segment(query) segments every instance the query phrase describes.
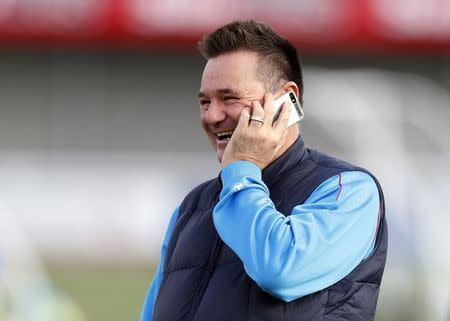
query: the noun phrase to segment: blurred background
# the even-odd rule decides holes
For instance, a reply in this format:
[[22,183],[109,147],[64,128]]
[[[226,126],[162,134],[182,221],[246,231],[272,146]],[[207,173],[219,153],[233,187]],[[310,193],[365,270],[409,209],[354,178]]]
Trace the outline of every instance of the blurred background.
[[0,0],[0,321],[110,321],[137,320],[147,289],[159,260],[159,250],[171,213],[191,188],[219,173],[220,168],[199,125],[197,94],[204,63],[194,48],[201,36],[234,19],[252,18],[266,22],[297,45],[303,60],[305,87],[302,135],[309,146],[369,168],[379,179],[384,187],[390,234],[390,248],[377,313],[377,321],[450,321],[450,258],[448,247],[450,240],[450,2],[446,0],[317,0],[311,1],[217,0],[205,2],[181,0]]

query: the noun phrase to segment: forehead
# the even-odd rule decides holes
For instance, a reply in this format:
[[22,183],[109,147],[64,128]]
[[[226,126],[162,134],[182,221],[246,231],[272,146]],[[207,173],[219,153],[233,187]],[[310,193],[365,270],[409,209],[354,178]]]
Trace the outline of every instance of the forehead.
[[257,73],[259,61],[259,57],[257,53],[248,51],[238,51],[220,55],[214,58],[209,59],[204,69],[201,81],[201,85],[200,92],[203,93],[215,92],[224,88],[231,88],[237,91],[248,91],[253,89],[259,89],[263,86],[262,82],[258,80]]

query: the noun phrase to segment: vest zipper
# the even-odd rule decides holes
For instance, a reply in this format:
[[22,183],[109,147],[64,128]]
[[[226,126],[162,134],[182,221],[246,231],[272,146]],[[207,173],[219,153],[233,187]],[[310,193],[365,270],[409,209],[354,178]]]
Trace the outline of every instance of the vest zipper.
[[[193,320],[199,306],[201,300],[207,287],[212,274],[214,271],[220,254],[223,246],[223,242],[218,234],[216,239],[213,250],[211,253],[207,268],[202,279],[198,288],[195,294],[190,315],[189,320]],[[219,177],[219,187],[220,185],[219,191],[215,198],[214,207],[219,200],[220,192],[222,185]]]

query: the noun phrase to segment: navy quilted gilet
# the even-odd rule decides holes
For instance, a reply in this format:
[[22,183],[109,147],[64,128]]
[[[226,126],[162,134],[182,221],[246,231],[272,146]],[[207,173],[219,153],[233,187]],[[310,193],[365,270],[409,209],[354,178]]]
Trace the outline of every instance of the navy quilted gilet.
[[230,248],[222,242],[213,224],[212,213],[221,189],[220,177],[202,184],[189,193],[180,206],[178,219],[168,246],[163,273],[163,280],[157,296],[153,317],[153,321],[326,321],[369,321],[374,319],[379,289],[386,259],[387,245],[387,227],[384,212],[384,200],[381,188],[376,179],[365,170],[319,152],[305,148],[303,141],[300,137],[295,144],[277,160],[263,171],[263,180],[270,190],[270,196],[278,211],[289,214],[295,206],[302,204],[323,181],[344,171],[364,171],[373,177],[378,186],[380,197],[380,220],[374,254],[361,263],[343,279],[328,288],[287,303],[272,296],[262,290],[246,273],[240,260]]

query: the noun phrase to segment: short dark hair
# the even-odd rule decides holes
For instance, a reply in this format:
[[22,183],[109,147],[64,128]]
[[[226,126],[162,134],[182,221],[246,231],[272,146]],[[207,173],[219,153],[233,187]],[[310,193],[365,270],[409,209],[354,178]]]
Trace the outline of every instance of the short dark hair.
[[302,102],[304,86],[300,60],[296,48],[286,39],[275,32],[268,26],[260,22],[253,20],[247,20],[243,21],[234,21],[221,27],[210,34],[206,35],[198,44],[198,48],[203,57],[207,60],[218,56],[225,53],[234,52],[240,50],[247,50],[255,52],[259,54],[261,58],[261,65],[258,71],[258,76],[265,84],[268,90],[274,92],[281,86],[283,81],[292,81],[296,83],[300,90],[300,101]]

